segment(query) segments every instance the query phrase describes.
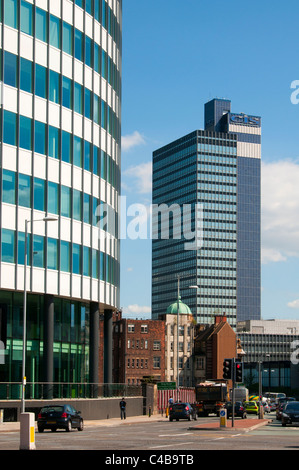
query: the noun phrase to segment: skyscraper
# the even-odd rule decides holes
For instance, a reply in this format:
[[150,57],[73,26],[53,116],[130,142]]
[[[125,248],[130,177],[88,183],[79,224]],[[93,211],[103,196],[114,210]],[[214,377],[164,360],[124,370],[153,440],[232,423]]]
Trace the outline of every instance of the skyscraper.
[[[119,306],[119,248],[116,233],[108,233],[101,217],[103,207],[110,207],[117,213],[117,197],[120,191],[121,75],[122,0],[0,0],[2,105],[1,112],[1,255],[0,263],[1,353],[4,345],[4,364],[0,363],[0,382],[19,382],[21,378],[24,272],[25,223],[28,225],[27,310],[27,382],[98,382],[98,313],[103,313],[111,329],[111,312]],[[58,219],[52,223],[44,220],[45,216]],[[112,373],[107,371],[109,381]]]
[[[234,327],[237,320],[260,318],[260,174],[261,152],[261,121],[260,117],[231,113],[231,101],[215,99],[205,104],[205,129],[195,131],[155,151],[153,155],[153,206],[156,216],[153,225],[152,258],[152,314],[154,318],[166,311],[168,305],[180,295],[183,301],[188,304],[197,322],[210,323],[215,314],[225,313],[230,324]],[[168,215],[168,226],[165,221]]]

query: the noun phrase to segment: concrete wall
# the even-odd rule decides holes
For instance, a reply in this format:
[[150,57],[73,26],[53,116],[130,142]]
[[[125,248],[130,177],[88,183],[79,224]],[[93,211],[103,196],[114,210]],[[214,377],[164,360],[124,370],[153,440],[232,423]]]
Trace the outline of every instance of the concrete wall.
[[[86,420],[96,420],[114,418],[120,416],[119,404],[120,398],[105,398],[101,399],[82,399],[60,400],[27,400],[25,403],[25,412],[34,412],[36,419],[38,413],[42,407],[48,404],[61,404],[70,403],[76,410],[81,411],[82,417]],[[0,401],[0,409],[3,409],[3,421],[20,421],[21,401]],[[144,408],[144,397],[137,397],[125,398],[127,405],[127,416],[136,416],[146,414],[148,413],[148,407]]]

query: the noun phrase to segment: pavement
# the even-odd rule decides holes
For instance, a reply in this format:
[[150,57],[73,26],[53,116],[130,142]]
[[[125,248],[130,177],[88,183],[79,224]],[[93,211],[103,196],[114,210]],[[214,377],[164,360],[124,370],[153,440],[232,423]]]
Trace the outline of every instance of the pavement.
[[[234,427],[232,427],[232,420],[230,419],[226,421],[226,427],[220,426],[220,420],[207,423],[198,423],[199,420],[193,421],[189,428],[191,430],[221,430],[221,431],[238,429],[237,430],[248,431],[268,424],[274,420],[270,419],[258,419],[252,418],[246,419],[234,418]],[[142,423],[158,421],[166,421],[169,419],[158,414],[149,416],[145,415],[140,416],[128,417],[124,420],[117,418],[113,418],[97,420],[85,420],[84,423],[85,429],[86,427],[101,426],[109,426],[128,425],[138,423]],[[0,424],[0,432],[20,432],[20,422],[4,422]]]

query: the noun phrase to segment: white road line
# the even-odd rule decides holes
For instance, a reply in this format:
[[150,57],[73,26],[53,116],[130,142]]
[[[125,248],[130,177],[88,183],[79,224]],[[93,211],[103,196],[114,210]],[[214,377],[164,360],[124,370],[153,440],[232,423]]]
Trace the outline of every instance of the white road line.
[[178,434],[171,434],[159,435],[159,437],[171,437],[182,436],[189,435],[189,436],[193,434],[194,433],[182,433]]
[[167,445],[163,445],[159,446],[149,447],[149,449],[156,449],[168,447],[173,447],[174,445],[176,446],[180,445],[184,445],[193,444],[194,442],[192,441],[190,442],[174,443]]

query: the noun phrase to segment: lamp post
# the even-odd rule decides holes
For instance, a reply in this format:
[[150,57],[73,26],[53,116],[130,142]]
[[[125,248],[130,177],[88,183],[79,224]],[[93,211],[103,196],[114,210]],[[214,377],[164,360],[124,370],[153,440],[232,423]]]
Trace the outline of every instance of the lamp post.
[[21,412],[24,413],[25,411],[25,394],[26,378],[25,374],[26,356],[26,332],[27,310],[27,249],[28,227],[28,222],[35,222],[42,221],[46,222],[51,221],[57,221],[57,218],[47,216],[41,219],[30,220],[26,219],[25,222],[25,231],[24,264],[24,289],[23,312],[23,345],[22,368],[22,389],[21,408]]
[[177,293],[177,403],[179,400],[179,310],[180,290],[180,277],[178,274],[177,277],[178,283],[177,288],[178,292]]

